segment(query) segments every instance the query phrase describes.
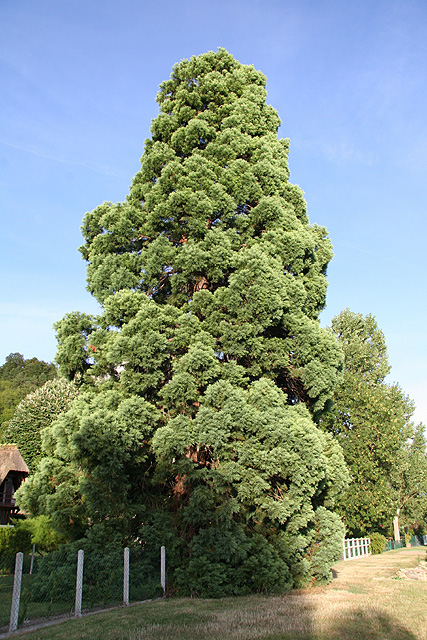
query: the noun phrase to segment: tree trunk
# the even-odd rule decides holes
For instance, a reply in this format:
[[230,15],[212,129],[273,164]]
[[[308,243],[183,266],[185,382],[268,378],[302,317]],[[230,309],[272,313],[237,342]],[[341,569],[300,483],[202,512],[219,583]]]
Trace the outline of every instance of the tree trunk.
[[400,541],[399,521],[400,508],[398,508],[395,516],[393,519],[394,537],[395,541]]

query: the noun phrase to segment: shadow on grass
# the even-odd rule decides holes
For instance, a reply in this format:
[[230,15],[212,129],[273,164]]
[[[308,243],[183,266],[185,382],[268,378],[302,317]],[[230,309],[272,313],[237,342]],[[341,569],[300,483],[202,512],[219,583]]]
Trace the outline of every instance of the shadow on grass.
[[417,636],[402,625],[397,619],[374,607],[366,606],[343,608],[337,612],[332,610],[327,617],[311,598],[300,595],[281,598],[241,598],[212,601],[167,600],[149,603],[73,620],[26,634],[23,640],[121,640],[246,640],[417,640]]
[[140,627],[138,624],[130,624],[126,633],[111,629],[109,633],[104,636],[104,640],[182,640],[221,640],[227,638],[227,640],[417,640],[417,636],[407,629],[397,619],[374,607],[356,607],[345,609],[335,617],[331,615],[327,620],[319,616],[320,612],[311,599],[304,596],[292,596],[287,598],[253,599],[251,605],[242,600],[241,606],[226,607],[227,602],[218,602],[217,606],[210,600],[210,607],[195,603],[181,602],[179,607],[170,606],[171,602],[165,602],[163,617],[153,608]]
[[341,619],[333,622],[330,627],[330,637],[342,640],[418,640],[414,634],[385,612],[372,607],[373,608],[357,608],[351,609],[345,612],[345,619]]

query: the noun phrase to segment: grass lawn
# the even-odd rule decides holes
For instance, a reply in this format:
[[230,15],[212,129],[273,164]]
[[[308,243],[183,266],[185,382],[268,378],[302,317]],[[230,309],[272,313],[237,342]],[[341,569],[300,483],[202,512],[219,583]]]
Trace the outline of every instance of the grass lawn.
[[13,575],[0,575],[0,627],[4,626],[9,624],[12,595],[13,585]]
[[72,639],[109,640],[342,640],[427,640],[427,581],[414,581],[395,578],[398,569],[414,566],[425,557],[425,549],[420,547],[387,552],[379,556],[338,563],[335,568],[335,577],[329,586],[298,591],[282,597],[267,597],[255,596],[214,600],[168,599],[129,607],[89,616],[14,636],[27,640],[68,640]]

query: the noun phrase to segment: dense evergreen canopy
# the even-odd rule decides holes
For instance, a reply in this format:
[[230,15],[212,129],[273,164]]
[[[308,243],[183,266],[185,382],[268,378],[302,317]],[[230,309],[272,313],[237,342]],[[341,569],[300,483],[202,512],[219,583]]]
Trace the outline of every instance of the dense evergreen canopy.
[[46,436],[47,458],[21,493],[20,504],[52,516],[54,522],[75,537],[100,526],[129,541],[137,540],[148,549],[163,542],[167,547],[173,585],[183,593],[221,595],[258,590],[278,590],[329,576],[331,564],[340,555],[343,526],[332,510],[336,497],[349,481],[339,446],[314,423],[329,406],[342,366],[342,353],[333,335],[319,327],[318,316],[325,303],[327,265],[333,253],[324,227],[310,226],[302,191],[288,181],[288,141],[277,139],[279,116],[266,102],[265,77],[251,66],[242,65],[223,49],[178,63],[158,94],[160,109],[126,201],[118,204],[105,203],[84,217],[82,254],[88,263],[88,288],[103,306],[102,317],[71,313],[56,325],[59,344],[57,360],[63,373],[83,386],[69,412],[61,416]]

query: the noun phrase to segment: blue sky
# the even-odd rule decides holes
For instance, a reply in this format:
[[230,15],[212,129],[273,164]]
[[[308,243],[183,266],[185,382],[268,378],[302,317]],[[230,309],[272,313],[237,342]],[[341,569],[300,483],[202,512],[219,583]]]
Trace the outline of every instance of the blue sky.
[[0,0],[0,198],[1,232],[0,364],[11,351],[50,361],[55,357],[56,344],[52,324],[69,311],[98,312],[97,304],[85,290],[85,265],[76,249],[81,243],[80,226],[84,213],[104,201],[123,201],[139,163],[151,121],[158,113],[155,97],[159,83],[169,77],[172,65],[182,59],[224,46],[242,63],[253,65],[267,75],[268,102],[277,109],[283,122],[278,135],[291,138],[290,179],[304,188],[311,222],[327,226],[336,254],[329,268],[328,305],[320,320],[324,326],[344,308],[375,316],[386,337],[392,369],[389,382],[396,381],[417,403],[416,420],[427,424],[427,220],[427,3],[422,0],[388,1],[234,0],[162,0],[90,0]]

